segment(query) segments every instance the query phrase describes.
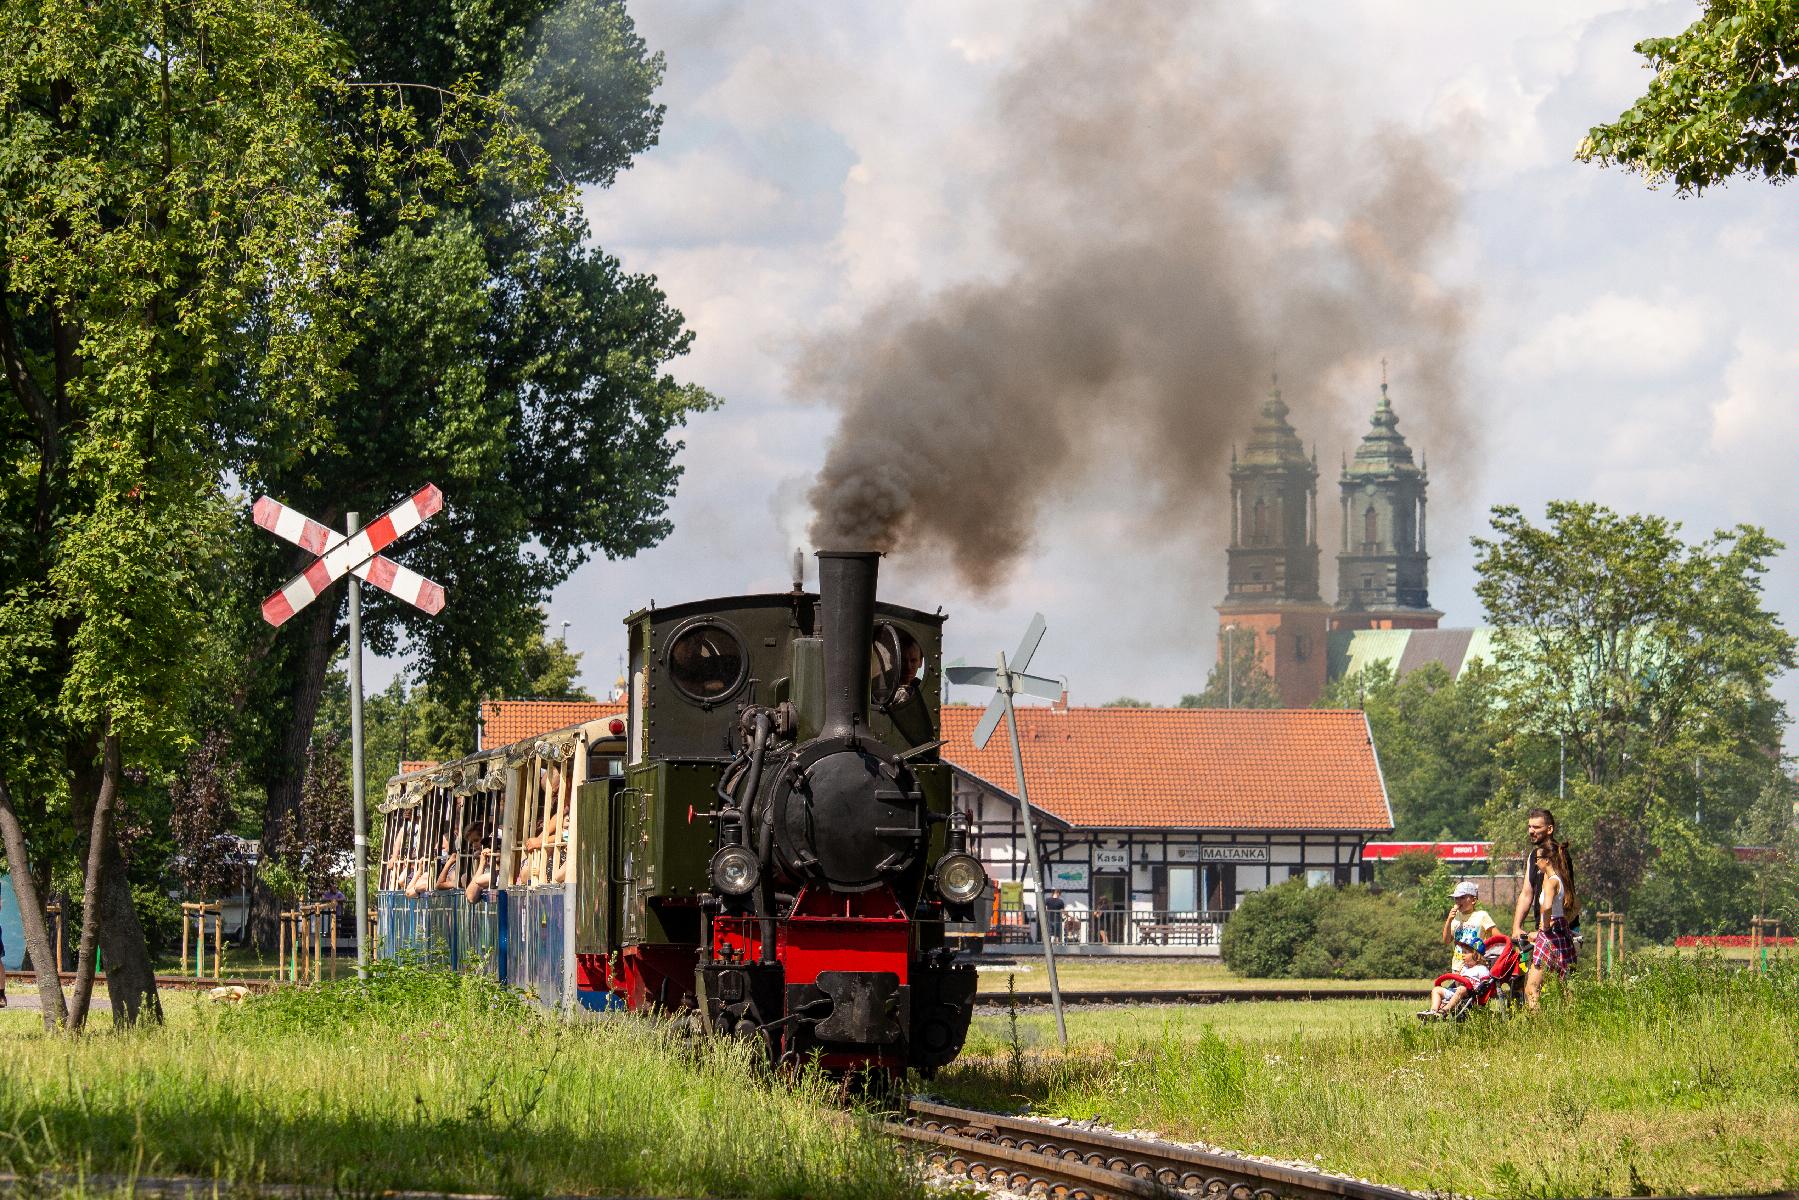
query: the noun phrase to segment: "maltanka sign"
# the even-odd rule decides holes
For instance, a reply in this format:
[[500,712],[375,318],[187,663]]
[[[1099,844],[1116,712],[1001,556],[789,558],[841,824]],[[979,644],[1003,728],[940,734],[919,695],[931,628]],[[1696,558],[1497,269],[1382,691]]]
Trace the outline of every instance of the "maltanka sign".
[[1200,862],[1229,863],[1247,863],[1260,864],[1268,862],[1268,846],[1258,846],[1202,845],[1199,849]]

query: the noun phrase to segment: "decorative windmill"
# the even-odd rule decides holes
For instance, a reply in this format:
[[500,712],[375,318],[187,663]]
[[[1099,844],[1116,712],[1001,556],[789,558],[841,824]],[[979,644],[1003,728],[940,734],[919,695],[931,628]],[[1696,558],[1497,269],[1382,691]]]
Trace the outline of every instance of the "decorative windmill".
[[1057,975],[1053,943],[1044,901],[1047,896],[1034,827],[1034,814],[1029,801],[1013,698],[1018,692],[1058,700],[1063,690],[1062,682],[1024,673],[1047,629],[1044,615],[1035,613],[1010,663],[1002,651],[997,655],[997,669],[953,666],[945,670],[951,684],[994,687],[995,693],[971,737],[976,749],[984,748],[1003,715],[1007,723],[1030,870],[1037,887],[1036,915],[1060,1043],[1066,1049],[1067,1034]]

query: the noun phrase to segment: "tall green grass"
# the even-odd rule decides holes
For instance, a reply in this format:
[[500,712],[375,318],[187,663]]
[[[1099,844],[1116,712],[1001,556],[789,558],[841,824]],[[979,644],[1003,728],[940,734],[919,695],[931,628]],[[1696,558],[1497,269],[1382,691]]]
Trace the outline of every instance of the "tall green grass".
[[167,1027],[69,1040],[7,1023],[0,1039],[0,1168],[17,1173],[202,1174],[237,1185],[283,1180],[365,1195],[386,1188],[494,1192],[522,1197],[564,1192],[688,1196],[913,1198],[922,1195],[920,1178],[866,1117],[844,1111],[829,1080],[813,1076],[794,1082],[768,1078],[741,1045],[685,1039],[668,1026],[625,1017],[574,1026],[551,1020],[489,980],[404,966],[383,968],[366,984],[347,982],[262,996],[238,1008],[185,1005]]
[[[1789,1190],[1799,1187],[1799,969],[1789,964],[1762,976],[1713,960],[1680,958],[1644,964],[1637,974],[1609,983],[1579,982],[1534,1014],[1480,1014],[1461,1024],[1424,1024],[1387,1006],[1369,1006],[1362,1028],[1345,1028],[1338,1013],[1325,1031],[1304,1031],[1309,1006],[1257,1006],[1258,1026],[1241,1033],[1199,1024],[1204,1015],[1173,1014],[1157,1026],[1153,1010],[1139,1010],[1136,1030],[1115,1031],[1062,1055],[1046,1049],[1024,1055],[1021,1066],[988,1028],[973,1046],[980,1053],[944,1073],[936,1090],[960,1101],[1107,1120],[1224,1147],[1306,1161],[1390,1184],[1487,1196],[1552,1196]],[[1261,1026],[1281,1012],[1296,1024],[1284,1039]]]

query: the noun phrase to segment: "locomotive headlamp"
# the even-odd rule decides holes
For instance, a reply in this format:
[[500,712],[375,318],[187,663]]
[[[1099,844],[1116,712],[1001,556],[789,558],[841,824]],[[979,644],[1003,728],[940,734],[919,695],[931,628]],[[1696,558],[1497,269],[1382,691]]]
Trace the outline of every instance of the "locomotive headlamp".
[[758,859],[748,848],[737,845],[727,845],[715,853],[710,863],[710,874],[713,884],[723,893],[733,896],[741,896],[750,892],[756,885],[760,873]]
[[977,859],[966,853],[952,851],[939,860],[935,868],[936,886],[945,900],[955,904],[967,904],[976,899],[987,885],[987,875]]

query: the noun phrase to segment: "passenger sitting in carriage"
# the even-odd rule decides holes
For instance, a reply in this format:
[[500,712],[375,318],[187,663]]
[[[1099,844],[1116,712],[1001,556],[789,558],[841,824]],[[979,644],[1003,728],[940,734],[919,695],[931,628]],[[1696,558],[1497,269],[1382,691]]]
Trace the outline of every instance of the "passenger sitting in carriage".
[[1487,948],[1485,942],[1473,928],[1465,927],[1455,937],[1462,961],[1455,975],[1441,977],[1432,989],[1430,1007],[1416,1014],[1421,1018],[1430,1019],[1457,1014],[1475,1001],[1477,994],[1485,988],[1493,975],[1485,957]]

